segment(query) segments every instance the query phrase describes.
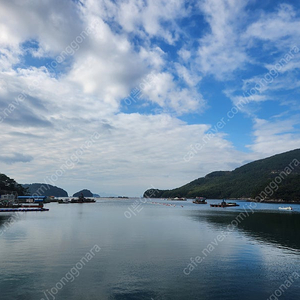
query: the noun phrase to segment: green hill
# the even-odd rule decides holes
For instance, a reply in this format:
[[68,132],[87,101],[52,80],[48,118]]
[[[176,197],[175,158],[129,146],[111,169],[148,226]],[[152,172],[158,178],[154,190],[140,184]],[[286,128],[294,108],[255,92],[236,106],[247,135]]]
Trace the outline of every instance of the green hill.
[[83,195],[83,197],[93,197],[93,193],[89,190],[88,189],[84,189],[80,191],[77,191],[79,192],[73,194],[73,197],[81,197],[79,196]]
[[53,196],[58,197],[68,197],[68,193],[63,189],[56,186],[55,186],[48,184],[36,183],[32,183],[34,184],[23,184],[22,186],[27,189],[30,195]]
[[195,198],[193,197],[202,196],[212,199],[233,198],[254,198],[258,201],[274,199],[274,200],[295,201],[300,202],[300,149],[291,151],[249,163],[232,171],[221,171],[213,172],[201,178],[199,178],[181,187],[170,190],[164,190],[152,189],[148,190],[144,193],[144,197],[157,198],[180,197]]
[[0,195],[15,192],[20,196],[25,195],[27,194],[27,190],[23,186],[19,184],[13,179],[9,177],[4,174],[0,173]]

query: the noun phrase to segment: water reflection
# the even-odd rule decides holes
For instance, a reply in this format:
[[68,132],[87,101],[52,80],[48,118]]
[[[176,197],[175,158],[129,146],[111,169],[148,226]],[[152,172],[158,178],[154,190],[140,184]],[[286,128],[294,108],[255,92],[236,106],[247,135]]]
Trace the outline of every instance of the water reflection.
[[[80,270],[80,274],[74,281],[70,280],[55,296],[55,299],[102,299],[106,300],[131,299],[161,300],[166,299],[232,299],[267,299],[286,277],[296,271],[300,273],[297,266],[298,254],[280,250],[277,245],[298,251],[300,247],[299,238],[294,234],[299,225],[299,214],[264,212],[257,212],[244,219],[235,230],[233,234],[219,243],[214,240],[238,216],[242,209],[212,209],[208,207],[200,207],[188,202],[174,207],[159,205],[145,204],[139,214],[128,219],[123,214],[136,199],[119,201],[103,201],[90,205],[67,205],[49,204],[50,211],[45,213],[27,213],[16,219],[6,228],[7,217],[0,217],[0,230],[7,229],[0,239],[0,280],[1,300],[19,299],[26,300],[45,298],[44,290],[51,290],[80,260],[96,243],[102,250]],[[210,244],[215,247],[188,275],[183,271],[195,256],[204,257],[203,251]],[[286,293],[292,299],[296,299],[300,288],[295,284]]]
[[11,215],[0,215],[0,230],[4,230],[2,229],[5,228],[5,224],[8,223],[10,216]]
[[255,211],[254,213],[249,211],[248,215],[242,211],[219,211],[198,211],[192,213],[194,219],[200,221],[206,220],[209,223],[225,231],[232,230],[238,230],[249,235],[257,240],[270,244],[275,244],[280,247],[288,248],[298,252],[300,249],[300,236],[297,231],[300,227],[300,214],[285,212],[287,213]]

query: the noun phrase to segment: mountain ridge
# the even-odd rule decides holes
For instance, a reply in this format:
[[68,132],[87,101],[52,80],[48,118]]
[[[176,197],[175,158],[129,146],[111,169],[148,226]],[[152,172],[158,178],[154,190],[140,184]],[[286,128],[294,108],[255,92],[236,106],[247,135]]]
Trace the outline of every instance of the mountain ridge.
[[48,184],[42,183],[33,183],[29,184],[22,184],[23,187],[29,191],[27,192],[31,195],[45,196],[64,197],[68,197],[68,193],[63,189],[59,187]]
[[168,190],[150,189],[144,192],[144,197],[157,198],[180,197],[194,198],[198,196],[203,196],[210,199],[235,198],[249,198],[258,201],[278,200],[287,201],[293,201],[300,202],[300,149],[296,149],[284,153],[278,154],[251,162],[237,168],[232,171],[215,171],[203,177],[194,180],[178,188]]

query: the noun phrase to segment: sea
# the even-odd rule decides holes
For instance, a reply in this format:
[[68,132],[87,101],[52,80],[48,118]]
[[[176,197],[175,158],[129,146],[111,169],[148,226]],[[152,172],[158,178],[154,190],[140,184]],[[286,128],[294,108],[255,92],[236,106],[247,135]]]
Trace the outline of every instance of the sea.
[[[255,203],[237,200],[239,207],[221,208],[212,208],[209,204],[221,202],[217,200],[208,200],[208,204],[193,204],[191,198],[186,201],[170,201],[163,199],[150,199],[138,198],[120,199],[98,198],[96,203],[68,204],[49,203],[44,206],[50,211],[17,213],[10,215],[0,214],[0,300],[52,300],[56,299],[89,300],[128,300],[223,299],[256,299],[299,299],[300,291],[300,204],[291,205]],[[292,211],[279,210],[279,206],[292,206]]]

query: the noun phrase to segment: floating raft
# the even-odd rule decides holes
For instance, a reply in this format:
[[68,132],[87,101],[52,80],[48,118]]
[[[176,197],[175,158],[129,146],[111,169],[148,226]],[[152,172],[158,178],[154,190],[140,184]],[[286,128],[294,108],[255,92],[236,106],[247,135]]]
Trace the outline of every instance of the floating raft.
[[239,206],[238,204],[234,203],[220,203],[218,204],[210,204],[211,207],[232,207]]
[[0,208],[0,212],[17,212],[21,211],[24,212],[30,211],[28,212],[33,211],[49,211],[49,209],[45,208]]

